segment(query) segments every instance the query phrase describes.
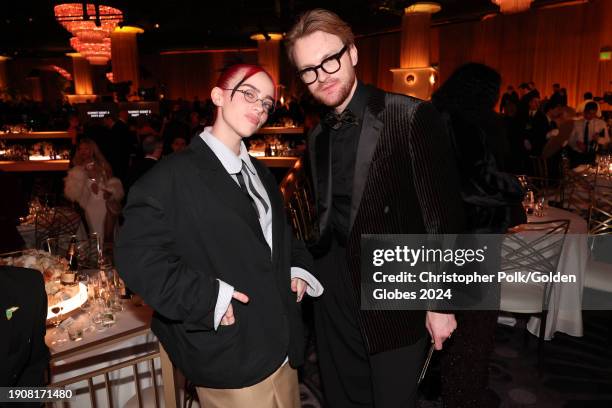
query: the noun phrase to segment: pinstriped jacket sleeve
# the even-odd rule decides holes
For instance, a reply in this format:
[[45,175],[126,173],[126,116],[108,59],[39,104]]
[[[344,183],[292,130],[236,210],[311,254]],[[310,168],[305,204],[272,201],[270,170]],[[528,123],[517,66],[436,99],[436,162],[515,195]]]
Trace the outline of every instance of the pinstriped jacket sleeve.
[[462,232],[464,227],[464,211],[459,188],[460,182],[450,140],[444,128],[439,113],[429,102],[421,102],[415,111],[412,118],[409,133],[409,142],[417,197],[422,211],[426,229],[428,234],[450,234]]

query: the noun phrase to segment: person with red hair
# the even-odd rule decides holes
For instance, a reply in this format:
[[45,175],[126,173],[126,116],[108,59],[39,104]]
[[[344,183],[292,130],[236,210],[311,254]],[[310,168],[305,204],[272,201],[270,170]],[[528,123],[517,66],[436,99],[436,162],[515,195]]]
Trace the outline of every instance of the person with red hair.
[[282,199],[274,178],[268,169],[248,154],[243,139],[252,135],[264,124],[275,105],[275,87],[270,75],[257,65],[239,64],[225,69],[210,94],[216,109],[215,123],[193,139],[187,148],[164,159],[135,183],[131,190],[124,213],[125,221],[115,248],[115,258],[119,272],[130,289],[141,296],[156,311],[151,326],[176,366],[196,385],[201,405],[207,407],[300,407],[296,367],[304,362],[304,340],[300,304],[304,294],[319,296],[324,289],[308,271],[312,269],[312,260],[303,243],[295,240],[286,218]]

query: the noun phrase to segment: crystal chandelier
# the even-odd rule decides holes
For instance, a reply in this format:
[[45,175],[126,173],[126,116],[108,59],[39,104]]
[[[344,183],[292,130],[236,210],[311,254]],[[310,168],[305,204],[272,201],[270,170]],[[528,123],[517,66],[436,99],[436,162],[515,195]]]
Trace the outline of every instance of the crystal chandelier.
[[522,12],[528,10],[533,0],[491,0],[492,2],[500,7],[500,12],[504,14],[510,14]]
[[107,63],[110,58],[110,35],[115,28],[122,20],[123,16],[121,10],[109,6],[101,5],[88,4],[84,3],[68,3],[56,5],[54,9],[55,16],[59,23],[74,36],[70,41],[72,47],[79,52],[91,63],[95,65],[102,65]]
[[70,45],[93,65],[104,65],[111,59],[111,41],[110,37],[106,37],[100,42],[83,42],[77,37],[72,37],[70,40]]

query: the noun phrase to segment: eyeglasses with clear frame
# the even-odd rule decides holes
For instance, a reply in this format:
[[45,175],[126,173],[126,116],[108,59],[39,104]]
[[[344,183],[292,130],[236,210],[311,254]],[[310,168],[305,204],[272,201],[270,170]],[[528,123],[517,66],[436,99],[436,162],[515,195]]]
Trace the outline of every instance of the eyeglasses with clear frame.
[[341,59],[343,55],[348,49],[348,45],[345,45],[339,52],[326,58],[318,65],[313,67],[309,67],[301,70],[296,73],[307,86],[317,81],[318,77],[318,68],[328,74],[333,74],[339,71],[341,67]]
[[262,107],[266,111],[267,115],[271,115],[275,109],[275,102],[268,98],[258,98],[256,92],[250,89],[249,89],[220,88],[224,90],[232,91],[231,97],[233,98],[235,92],[239,92],[243,94],[245,101],[252,104],[258,102],[256,101],[261,101]]

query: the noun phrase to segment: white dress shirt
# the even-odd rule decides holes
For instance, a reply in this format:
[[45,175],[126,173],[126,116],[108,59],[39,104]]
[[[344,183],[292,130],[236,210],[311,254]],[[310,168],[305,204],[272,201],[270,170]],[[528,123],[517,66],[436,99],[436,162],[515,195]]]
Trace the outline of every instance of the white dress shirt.
[[[200,136],[221,162],[225,169],[239,186],[236,173],[241,172],[244,161],[252,183],[247,183],[247,189],[257,207],[259,214],[265,214],[258,219],[263,233],[272,255],[273,248],[272,239],[272,207],[266,190],[262,183],[243,142],[240,145],[240,152],[238,156],[211,133],[212,127],[206,127]],[[217,329],[232,299],[234,287],[219,279],[219,291],[214,314],[214,328]],[[291,267],[291,277],[303,279],[307,284],[306,292],[309,296],[318,297],[323,293],[323,287],[315,277],[307,271],[298,267]],[[265,201],[268,208],[267,212],[261,202],[251,190],[253,187]]]
[[[588,121],[588,134],[589,142],[595,141],[602,145],[609,144],[610,140],[606,123],[601,119],[595,118]],[[579,119],[574,122],[574,126],[568,140],[568,143],[571,148],[579,152],[584,153],[584,151],[580,150],[577,145],[577,142],[584,142],[585,125],[586,127],[585,119]],[[603,137],[598,137],[603,131]]]

